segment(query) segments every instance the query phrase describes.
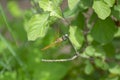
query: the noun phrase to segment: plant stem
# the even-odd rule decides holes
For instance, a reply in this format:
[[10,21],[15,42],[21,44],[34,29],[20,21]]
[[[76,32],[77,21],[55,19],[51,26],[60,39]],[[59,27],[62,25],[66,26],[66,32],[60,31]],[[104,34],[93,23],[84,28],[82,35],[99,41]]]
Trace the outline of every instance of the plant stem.
[[4,21],[6,25],[6,26],[11,34],[15,42],[16,42],[16,40],[13,32],[11,28],[8,23],[7,19],[3,10],[1,4],[0,5],[0,11],[2,15]]

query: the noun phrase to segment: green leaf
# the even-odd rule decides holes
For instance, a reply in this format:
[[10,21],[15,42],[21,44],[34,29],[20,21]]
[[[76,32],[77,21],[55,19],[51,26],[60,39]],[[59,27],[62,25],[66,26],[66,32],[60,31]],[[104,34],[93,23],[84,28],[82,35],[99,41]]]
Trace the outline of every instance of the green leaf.
[[69,34],[70,32],[69,37],[74,46],[78,49],[81,47],[84,40],[83,34],[80,28],[81,27],[74,26],[70,26],[69,32]]
[[95,48],[95,56],[98,57],[102,57],[100,58],[105,59],[105,52],[102,47],[99,47],[99,46]]
[[[62,13],[60,8],[59,5],[60,2],[57,0],[40,0],[39,2],[39,6],[45,11],[49,11],[50,12],[50,16],[56,16],[54,17],[62,18]],[[61,1],[62,1],[63,0],[61,0]]]
[[86,9],[92,6],[93,0],[80,0],[79,4],[79,8],[82,10]]
[[103,60],[105,57],[105,53],[103,49],[101,48],[103,47],[95,46],[97,47],[89,46],[85,49],[85,54],[89,55],[87,56],[97,57],[101,57]]
[[105,2],[101,1],[95,0],[93,4],[93,8],[94,10],[97,14],[99,18],[104,20],[105,19],[109,16],[111,12],[110,8]]
[[115,5],[112,11],[112,15],[119,20],[120,20],[120,5]]
[[104,70],[107,70],[109,67],[109,65],[104,61],[100,59],[95,59],[95,65],[100,68]]
[[115,1],[116,0],[104,0],[105,3],[108,4],[109,7],[112,7],[114,5]]
[[105,53],[106,51],[106,56],[112,58],[115,56],[115,46],[114,48],[113,44],[107,44],[103,46]]
[[120,28],[118,28],[117,33],[116,31],[115,37],[120,37]]
[[116,65],[112,67],[109,69],[109,72],[113,74],[120,75],[120,65]]
[[100,59],[95,59],[95,63],[97,67],[102,67],[103,65],[103,61]]
[[108,42],[112,41],[113,38],[116,31],[115,25],[113,21],[109,18],[105,19],[107,20],[100,20],[100,19],[96,21],[95,25],[94,26],[91,31],[91,35],[94,39],[96,41],[100,43],[110,43]]
[[119,52],[120,46],[120,37],[116,37],[118,38],[115,38],[112,42],[114,46],[116,49],[114,50],[118,49],[118,53],[117,51],[118,54],[120,51]]
[[87,23],[89,29],[91,29],[93,26],[93,22],[96,22],[96,20],[98,17],[96,13],[94,12],[93,12],[88,21],[88,25]]
[[95,52],[95,50],[93,46],[88,46],[85,51],[85,55],[86,54],[89,56],[94,56]]
[[70,9],[71,10],[75,8],[80,0],[68,0],[68,5]]
[[43,13],[45,14],[37,14],[32,17],[25,25],[25,28],[27,32],[28,38],[28,40],[34,41],[35,40],[38,38],[40,38],[44,37],[49,27],[48,23],[47,19],[48,21],[49,15],[48,13]]
[[72,21],[72,24],[75,25],[76,25],[82,29],[84,28],[85,23],[85,19],[83,14],[81,13],[80,13],[76,16],[75,20]]
[[63,11],[64,18],[68,18],[75,17],[77,15],[78,9],[77,7],[71,10],[69,8],[65,9],[64,13]]
[[88,60],[86,63],[85,69],[85,73],[89,75],[90,74],[92,73],[94,69],[92,65]]

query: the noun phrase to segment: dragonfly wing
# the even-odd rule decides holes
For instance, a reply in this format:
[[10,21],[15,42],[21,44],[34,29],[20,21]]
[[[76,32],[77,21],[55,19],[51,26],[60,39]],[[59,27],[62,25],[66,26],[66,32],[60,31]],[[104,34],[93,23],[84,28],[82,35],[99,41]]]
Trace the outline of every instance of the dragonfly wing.
[[41,49],[41,50],[45,50],[55,45],[55,43],[53,43],[49,45]]

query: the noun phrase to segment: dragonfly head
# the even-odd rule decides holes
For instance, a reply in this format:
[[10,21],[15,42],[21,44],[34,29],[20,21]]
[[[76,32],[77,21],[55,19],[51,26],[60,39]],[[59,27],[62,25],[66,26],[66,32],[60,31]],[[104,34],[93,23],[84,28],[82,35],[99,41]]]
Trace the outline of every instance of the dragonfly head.
[[68,39],[68,34],[66,34],[62,36],[63,41],[64,40]]
[[68,34],[63,35],[66,37],[68,37]]

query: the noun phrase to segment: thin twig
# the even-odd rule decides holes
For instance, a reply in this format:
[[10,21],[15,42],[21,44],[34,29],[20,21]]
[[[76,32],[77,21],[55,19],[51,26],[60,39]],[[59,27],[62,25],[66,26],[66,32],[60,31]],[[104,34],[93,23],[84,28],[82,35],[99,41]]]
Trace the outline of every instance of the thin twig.
[[7,28],[11,34],[13,38],[13,39],[16,43],[16,37],[15,39],[14,32],[13,31],[8,23],[7,19],[4,12],[2,7],[0,3],[0,12],[2,16]]
[[50,59],[42,59],[43,62],[66,62],[71,61],[77,58],[79,56],[75,55],[73,57],[66,59],[52,59],[54,60]]

